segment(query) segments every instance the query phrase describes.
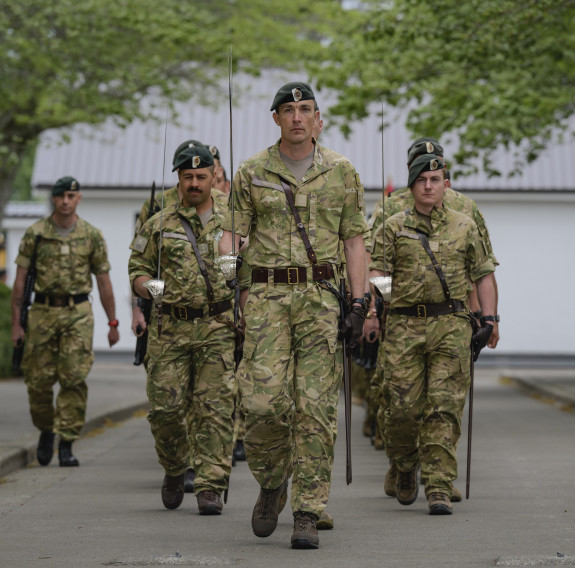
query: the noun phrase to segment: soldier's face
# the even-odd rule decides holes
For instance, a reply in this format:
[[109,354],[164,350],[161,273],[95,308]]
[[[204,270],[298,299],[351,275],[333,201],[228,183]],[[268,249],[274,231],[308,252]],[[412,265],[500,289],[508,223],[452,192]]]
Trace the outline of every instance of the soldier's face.
[[281,140],[292,144],[298,144],[309,141],[311,138],[315,121],[319,122],[319,111],[315,111],[314,100],[305,100],[303,101],[285,103],[279,106],[278,112],[273,114],[274,120],[281,130]]
[[213,171],[213,167],[181,170],[178,171],[179,185],[181,191],[183,203],[185,207],[195,207],[201,211],[208,208],[211,203],[211,189],[214,175]]
[[62,194],[57,196],[53,196],[52,199],[54,206],[54,211],[60,215],[66,216],[75,214],[77,206],[81,200],[81,195],[79,191],[66,191]]
[[411,190],[413,194],[416,207],[423,212],[430,210],[435,206],[440,206],[442,202],[444,193],[446,186],[443,170],[427,171],[421,173],[412,185]]

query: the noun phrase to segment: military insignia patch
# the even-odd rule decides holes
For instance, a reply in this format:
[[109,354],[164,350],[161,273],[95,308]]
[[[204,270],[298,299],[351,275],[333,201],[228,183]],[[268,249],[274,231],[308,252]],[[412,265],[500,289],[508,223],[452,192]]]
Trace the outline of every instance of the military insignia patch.
[[427,142],[426,144],[426,148],[428,153],[433,153],[434,149],[434,147],[432,143],[431,142]]
[[192,167],[194,168],[198,168],[200,165],[201,161],[201,157],[199,156],[194,156],[193,158]]
[[302,93],[300,89],[296,88],[292,89],[292,95],[294,99],[295,102],[299,102],[302,98]]
[[439,165],[437,160],[431,160],[430,163],[430,170],[433,171],[438,169]]
[[131,248],[136,251],[142,253],[145,251],[148,241],[148,239],[140,235],[138,235],[134,240],[132,244]]

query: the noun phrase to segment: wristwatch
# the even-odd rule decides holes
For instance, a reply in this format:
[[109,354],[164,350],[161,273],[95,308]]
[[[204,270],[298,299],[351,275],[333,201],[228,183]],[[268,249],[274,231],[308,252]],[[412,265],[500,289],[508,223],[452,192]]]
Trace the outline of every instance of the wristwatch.
[[361,298],[353,298],[351,301],[351,305],[356,304],[360,304],[365,312],[366,308],[366,298],[364,297]]
[[480,320],[482,324],[487,321],[495,322],[499,322],[500,320],[500,316],[498,315],[487,315],[481,317]]
[[109,326],[113,328],[117,328],[119,324],[118,320],[116,319],[112,320],[111,319],[108,323]]

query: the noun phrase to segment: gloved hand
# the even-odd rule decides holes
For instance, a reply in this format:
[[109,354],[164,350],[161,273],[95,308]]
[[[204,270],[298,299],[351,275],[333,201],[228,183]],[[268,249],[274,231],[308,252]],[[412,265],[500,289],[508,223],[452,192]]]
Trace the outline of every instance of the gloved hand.
[[493,326],[488,323],[483,323],[472,335],[471,343],[473,350],[474,361],[477,361],[481,350],[486,346],[493,331]]
[[358,305],[353,305],[347,315],[346,315],[344,323],[343,336],[348,340],[350,349],[354,349],[358,343],[363,333],[363,326],[365,318],[364,309]]

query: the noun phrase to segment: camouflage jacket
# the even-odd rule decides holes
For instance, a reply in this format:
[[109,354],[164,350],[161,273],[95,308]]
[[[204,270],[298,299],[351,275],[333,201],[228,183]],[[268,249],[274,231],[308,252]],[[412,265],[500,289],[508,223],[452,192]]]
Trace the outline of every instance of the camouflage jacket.
[[416,228],[428,235],[430,246],[442,269],[452,298],[466,302],[468,294],[468,278],[473,282],[494,271],[494,265],[485,253],[475,223],[464,214],[443,207],[433,209],[431,216],[432,232],[423,220],[411,210],[400,212],[387,219],[385,229],[385,268],[383,261],[383,224],[379,227],[374,236],[371,269],[388,272],[393,276],[390,308],[407,307],[420,303],[437,303],[444,302],[445,298],[439,278],[427,253],[417,235]]
[[[499,263],[494,255],[487,227],[484,219],[474,200],[451,188],[446,188],[443,199],[444,206],[451,209],[462,213],[466,215],[475,222],[485,253],[496,267]],[[394,191],[386,200],[386,208],[385,213],[387,219],[399,212],[404,210],[413,208],[413,198],[411,192],[408,188],[404,188]],[[380,199],[371,218],[370,223],[372,230],[372,235],[376,232],[383,219],[382,211],[383,207],[383,199]]]
[[36,266],[37,270],[34,291],[38,293],[53,295],[64,295],[87,294],[92,290],[92,273],[97,274],[109,272],[110,268],[105,241],[101,232],[83,219],[78,218],[74,229],[64,237],[59,234],[55,226],[52,216],[39,220],[27,229],[20,244],[19,253],[15,261],[18,266],[28,269],[35,243],[36,235],[41,235],[37,250]]
[[[368,230],[366,221],[362,186],[359,177],[351,163],[344,157],[316,143],[312,165],[298,184],[281,159],[278,141],[275,145],[259,153],[242,163],[234,178],[234,221],[237,233],[244,237],[249,235],[249,246],[245,255],[247,263],[253,267],[311,266],[306,250],[281,184],[281,178],[293,189],[295,203],[319,264],[330,263],[338,265],[340,261],[338,250],[339,241],[349,239]],[[224,228],[231,231],[231,214],[227,215]]]
[[196,213],[195,207],[185,208],[181,201],[165,210],[162,215],[157,214],[147,221],[133,241],[130,247],[132,251],[129,261],[129,277],[133,289],[134,280],[139,276],[157,277],[158,249],[160,222],[162,223],[161,279],[165,280],[165,290],[163,301],[167,303],[202,309],[208,301],[205,281],[200,271],[197,259],[180,220],[180,213],[188,220],[196,237],[200,253],[207,266],[209,280],[213,288],[216,302],[233,298],[233,292],[226,284],[224,276],[218,268],[214,266],[214,260],[218,255],[218,243],[223,233],[222,222],[225,210],[214,198],[213,205],[213,214],[205,227]]

